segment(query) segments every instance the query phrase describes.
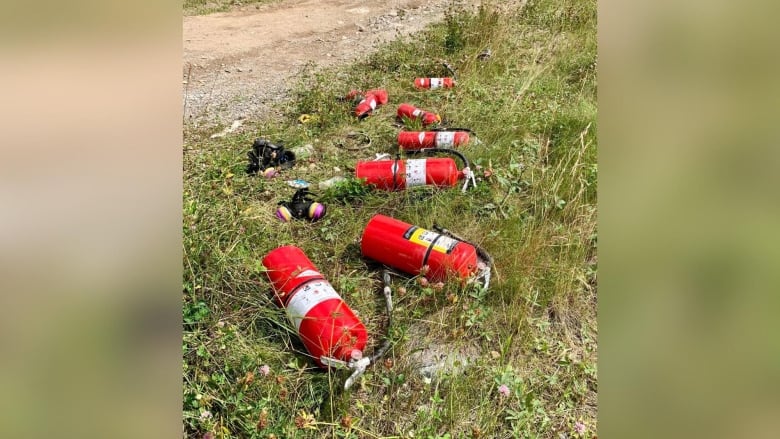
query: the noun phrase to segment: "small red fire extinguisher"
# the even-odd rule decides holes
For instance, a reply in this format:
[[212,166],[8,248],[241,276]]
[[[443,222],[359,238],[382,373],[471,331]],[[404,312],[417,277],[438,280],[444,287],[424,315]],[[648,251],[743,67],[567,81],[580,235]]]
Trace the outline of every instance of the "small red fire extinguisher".
[[288,318],[295,327],[306,348],[319,366],[326,368],[322,361],[322,357],[329,357],[344,361],[362,358],[362,352],[367,342],[367,332],[364,325],[299,247],[289,245],[277,248],[266,255],[262,262],[274,290],[277,304],[285,308]]
[[444,152],[458,156],[464,162],[464,168],[459,171],[453,158],[438,158],[406,159],[363,161],[358,161],[355,168],[356,178],[365,180],[366,184],[371,185],[378,189],[393,191],[406,189],[412,187],[425,185],[446,188],[455,187],[460,179],[465,179],[462,191],[467,189],[470,182],[476,187],[476,181],[469,167],[468,159],[462,154],[454,150],[434,148],[420,150],[420,152]]
[[468,131],[452,130],[443,130],[439,131],[422,131],[418,132],[410,131],[400,131],[397,138],[400,147],[406,151],[417,151],[427,148],[447,148],[456,147],[467,144],[470,140]]
[[416,88],[427,89],[448,88],[452,88],[455,84],[455,80],[450,77],[445,77],[441,78],[415,78],[414,84]]
[[388,94],[386,90],[380,89],[373,89],[362,93],[356,90],[350,91],[346,97],[349,100],[354,100],[358,101],[355,107],[354,112],[355,116],[362,120],[367,117],[380,105],[385,105],[388,101]]
[[420,119],[423,125],[426,126],[436,124],[441,122],[441,116],[437,114],[425,111],[407,103],[402,103],[398,108],[397,113],[397,117],[402,120],[405,118],[415,120]]
[[486,252],[443,229],[436,231],[430,231],[378,213],[367,224],[361,239],[361,252],[363,256],[411,275],[424,275],[431,281],[443,281],[452,276],[463,280],[484,278],[484,289],[488,286],[490,271],[492,260]]

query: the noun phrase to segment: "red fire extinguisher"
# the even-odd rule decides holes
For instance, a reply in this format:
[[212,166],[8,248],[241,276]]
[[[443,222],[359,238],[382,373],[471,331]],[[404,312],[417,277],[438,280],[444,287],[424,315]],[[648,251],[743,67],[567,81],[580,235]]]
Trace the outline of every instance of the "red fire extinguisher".
[[407,151],[418,151],[425,148],[448,148],[460,146],[468,143],[470,139],[468,131],[452,130],[443,130],[439,131],[422,131],[418,132],[410,131],[400,131],[397,138],[400,147]]
[[455,80],[450,77],[445,77],[441,78],[415,78],[414,84],[416,88],[432,89],[443,88],[452,88],[455,84]]
[[450,149],[431,148],[422,150],[418,152],[444,152],[458,156],[464,162],[463,170],[458,170],[455,161],[451,158],[438,158],[406,159],[363,161],[358,161],[355,168],[356,178],[365,180],[366,184],[371,185],[378,189],[394,191],[406,189],[412,187],[426,185],[447,188],[456,186],[459,179],[465,179],[463,189],[464,193],[470,181],[476,187],[475,178],[469,167],[468,159],[461,153]]
[[462,172],[458,171],[455,161],[450,158],[429,158],[425,159],[391,160],[369,161],[361,161],[357,163],[355,172],[358,179],[365,179],[366,183],[383,190],[403,190],[409,187],[428,185],[440,187],[452,187],[456,185],[459,178],[463,176]]
[[380,89],[373,89],[362,93],[356,90],[350,91],[346,97],[349,100],[353,100],[358,101],[355,107],[354,112],[359,119],[363,119],[369,116],[373,110],[377,109],[377,106],[386,104],[388,101],[388,94],[386,90]]
[[262,261],[274,290],[277,304],[286,309],[287,316],[296,329],[308,352],[312,355],[319,366],[327,368],[322,359],[328,357],[347,362],[360,359],[367,340],[367,332],[364,325],[299,247],[289,245],[277,248],[266,255]]
[[486,289],[489,281],[490,266],[492,261],[487,253],[475,246],[442,229],[438,231],[430,231],[378,213],[367,224],[361,239],[361,251],[363,256],[377,261],[388,266],[412,275],[424,275],[431,281],[443,281],[452,276],[462,280],[484,278]]
[[407,103],[403,103],[398,107],[397,116],[400,119],[408,118],[413,120],[420,119],[425,127],[426,126],[436,124],[441,122],[441,116],[437,114],[425,111]]
[[[290,320],[308,351],[321,368],[338,367],[351,369],[354,373],[345,381],[344,388],[348,389],[370,364],[374,363],[387,352],[391,344],[389,337],[385,338],[384,343],[370,356],[362,355],[367,341],[367,331],[363,324],[299,247],[289,245],[276,248],[264,257],[262,261],[273,288],[276,304],[285,309]],[[383,278],[388,321],[388,334],[392,323],[392,302],[389,273],[385,271]]]

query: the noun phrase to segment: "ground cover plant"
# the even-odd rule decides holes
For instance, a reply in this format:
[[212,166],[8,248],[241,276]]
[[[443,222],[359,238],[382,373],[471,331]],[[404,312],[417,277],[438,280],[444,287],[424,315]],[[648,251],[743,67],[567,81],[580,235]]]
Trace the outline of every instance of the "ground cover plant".
[[[477,12],[453,8],[444,21],[419,34],[390,43],[365,60],[325,71],[310,69],[302,76],[293,98],[279,106],[283,116],[247,122],[245,130],[211,139],[212,130],[184,128],[183,430],[186,437],[238,438],[395,437],[440,438],[521,438],[596,437],[597,354],[596,101],[596,1],[540,0],[484,5]],[[360,317],[371,334],[368,351],[382,340],[386,328],[379,267],[361,258],[358,241],[367,221],[377,212],[428,228],[435,222],[479,244],[494,256],[495,271],[488,291],[456,284],[424,285],[416,278],[394,278],[394,324],[389,334],[394,344],[383,362],[373,365],[349,392],[341,390],[347,372],[319,370],[309,358],[282,311],[269,298],[270,287],[259,261],[273,248],[290,243],[301,247]],[[395,108],[404,101],[440,113],[449,126],[471,127],[480,141],[460,149],[472,160],[479,186],[469,192],[423,188],[395,193],[372,191],[351,180],[320,191],[315,184],[337,175],[350,176],[356,160],[373,159],[376,153],[397,154]],[[256,137],[283,141],[289,147],[312,144],[314,153],[274,179],[246,175],[246,154]],[[329,211],[322,221],[282,223],[274,217],[275,204],[295,192],[284,181],[299,178],[311,182]],[[352,117],[350,104],[336,99],[353,88],[362,89],[387,88],[391,102],[362,122]],[[413,88],[413,77],[446,75],[445,62],[457,70],[457,87],[448,90],[420,91]],[[426,354],[451,359],[435,373],[420,374],[420,358]]]
[[200,15],[218,12],[224,12],[231,9],[229,8],[255,4],[256,5],[273,2],[277,0],[183,0],[183,11],[184,15]]

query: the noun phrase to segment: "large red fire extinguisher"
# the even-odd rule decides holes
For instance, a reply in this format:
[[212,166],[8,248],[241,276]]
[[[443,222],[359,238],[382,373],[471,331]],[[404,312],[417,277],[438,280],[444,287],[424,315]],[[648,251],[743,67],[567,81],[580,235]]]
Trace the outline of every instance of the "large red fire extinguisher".
[[427,185],[444,188],[456,187],[459,179],[465,179],[463,189],[464,193],[470,183],[476,186],[475,178],[469,167],[468,159],[462,154],[456,151],[448,149],[430,148],[420,152],[444,152],[458,156],[463,161],[464,167],[459,171],[453,158],[435,158],[358,161],[355,168],[356,178],[365,180],[366,184],[371,185],[378,189],[393,191],[406,189],[411,187]]
[[426,126],[436,124],[441,122],[441,116],[437,114],[420,109],[408,103],[403,103],[398,107],[397,116],[400,119],[408,118],[414,120],[420,119],[423,125]]
[[364,256],[411,275],[424,275],[431,281],[443,281],[452,276],[464,280],[471,278],[485,278],[485,288],[487,287],[492,261],[487,253],[477,247],[458,238],[444,229],[438,231],[430,231],[378,213],[367,224],[361,239],[361,251]]
[[390,160],[368,161],[361,161],[357,163],[355,172],[358,179],[365,179],[367,184],[383,190],[403,190],[409,187],[428,185],[439,187],[452,187],[456,185],[459,178],[463,177],[463,173],[457,169],[455,161],[450,158],[429,158],[425,159]]
[[448,88],[452,88],[455,84],[455,80],[450,77],[445,77],[441,78],[415,78],[414,84],[416,88],[427,89]]
[[320,367],[327,368],[322,358],[331,358],[347,362],[360,359],[367,340],[367,332],[364,325],[299,247],[289,245],[276,248],[264,257],[262,261],[274,291],[277,304],[285,309],[289,319],[297,331],[306,348]]
[[380,89],[373,89],[362,93],[356,90],[351,90],[345,98],[358,101],[354,109],[354,113],[360,120],[367,117],[380,105],[385,105],[388,101],[388,94],[386,90]]
[[400,147],[407,151],[416,151],[426,148],[446,148],[457,147],[468,143],[470,139],[468,131],[452,130],[443,130],[439,131],[422,131],[418,132],[412,131],[400,131],[397,138]]

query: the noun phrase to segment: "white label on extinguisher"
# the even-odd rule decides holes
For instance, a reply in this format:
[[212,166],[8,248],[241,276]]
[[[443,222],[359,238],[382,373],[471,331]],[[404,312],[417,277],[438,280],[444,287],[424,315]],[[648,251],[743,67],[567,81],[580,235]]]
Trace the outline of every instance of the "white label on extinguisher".
[[413,116],[416,117],[420,117],[422,114],[422,110],[420,109],[415,109],[412,113]]
[[443,84],[443,78],[430,78],[430,89],[435,89],[441,87]]
[[419,144],[422,146],[425,138],[425,132],[419,132],[418,136]]
[[[376,99],[372,98],[367,102],[372,110],[375,110],[377,105]],[[363,100],[359,102],[358,106],[361,105],[367,101],[366,99],[363,99]]]
[[286,309],[288,317],[293,325],[299,330],[302,321],[309,312],[316,306],[324,301],[336,298],[340,299],[339,295],[327,281],[310,282],[301,287],[293,296],[289,302]]
[[406,161],[406,187],[420,186],[426,184],[426,159],[412,159]]
[[308,269],[307,269],[298,274],[295,278],[309,277],[314,276],[323,276],[318,272],[314,270]]
[[449,131],[442,131],[436,133],[435,142],[436,147],[450,147],[454,146],[455,132]]

